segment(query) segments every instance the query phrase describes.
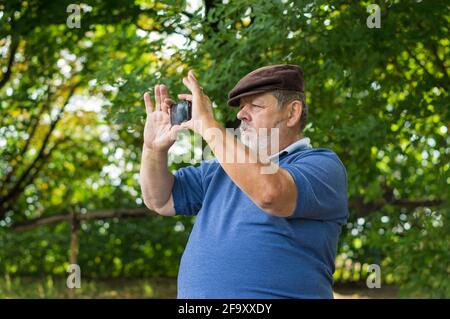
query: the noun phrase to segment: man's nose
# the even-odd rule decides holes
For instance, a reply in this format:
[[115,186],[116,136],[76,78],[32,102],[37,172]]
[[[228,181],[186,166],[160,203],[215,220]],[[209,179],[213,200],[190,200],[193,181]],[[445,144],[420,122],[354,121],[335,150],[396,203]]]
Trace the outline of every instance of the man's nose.
[[241,120],[241,121],[245,120],[246,121],[250,121],[251,119],[249,114],[247,110],[247,105],[243,106],[237,114],[237,119]]

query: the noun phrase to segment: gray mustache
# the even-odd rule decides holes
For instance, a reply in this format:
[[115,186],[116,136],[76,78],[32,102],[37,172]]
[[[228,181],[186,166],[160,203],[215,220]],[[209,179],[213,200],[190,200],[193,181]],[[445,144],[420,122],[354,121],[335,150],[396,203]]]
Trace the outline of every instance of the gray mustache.
[[255,129],[246,123],[245,122],[241,122],[240,127],[239,125],[239,129],[242,133],[243,130],[255,130]]

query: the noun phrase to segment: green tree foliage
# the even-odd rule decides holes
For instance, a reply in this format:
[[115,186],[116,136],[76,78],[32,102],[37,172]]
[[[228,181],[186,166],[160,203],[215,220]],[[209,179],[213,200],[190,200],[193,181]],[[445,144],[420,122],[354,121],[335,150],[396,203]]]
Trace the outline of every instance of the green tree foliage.
[[[0,155],[0,247],[4,247],[0,261],[0,271],[21,273],[60,272],[67,258],[68,236],[66,227],[37,230],[29,234],[15,234],[8,230],[16,224],[42,217],[78,211],[83,212],[101,209],[142,207],[137,176],[141,150],[144,113],[142,94],[158,82],[169,85],[173,97],[186,90],[180,82],[189,67],[195,70],[206,92],[215,103],[215,115],[226,127],[236,126],[236,110],[226,106],[227,93],[244,74],[258,67],[273,63],[292,63],[300,65],[305,72],[309,120],[305,133],[316,146],[332,148],[341,157],[348,171],[351,217],[340,242],[335,279],[339,281],[366,280],[368,264],[381,264],[384,283],[396,282],[406,295],[450,297],[449,217],[450,151],[449,125],[450,49],[449,31],[450,7],[446,1],[379,1],[381,28],[369,28],[366,23],[370,1],[224,1],[204,0],[197,9],[188,1],[85,1],[80,28],[71,29],[66,26],[68,1],[15,1],[0,4]],[[80,264],[93,276],[174,275],[184,239],[190,228],[173,233],[174,223],[150,217],[145,223],[121,220],[107,231],[113,239],[103,241],[93,222],[86,223],[80,234]],[[153,262],[130,243],[131,229],[136,229],[136,246],[159,243],[172,252],[163,271],[157,271],[165,257]],[[54,264],[30,251],[31,240],[55,242]],[[119,273],[108,267],[111,263],[123,265]],[[93,97],[98,98],[97,109],[88,109]],[[24,253],[13,257],[13,247],[21,247]],[[173,161],[171,169],[189,164]],[[27,264],[40,264],[32,270]],[[89,241],[107,246],[90,245]],[[122,244],[113,246],[117,238]]]
[[[184,249],[187,240],[187,236],[192,226],[191,221],[178,218],[153,217],[143,220],[134,219],[101,221],[84,223],[82,228],[83,233],[80,239],[80,254],[77,262],[81,265],[83,278],[114,278],[118,277],[131,278],[166,276],[177,276],[179,257]],[[67,224],[63,223],[52,227],[42,227],[19,235],[9,232],[0,235],[0,274],[10,274],[16,276],[33,274],[45,277],[46,275],[65,276],[69,263],[67,249],[70,244],[70,228]]]

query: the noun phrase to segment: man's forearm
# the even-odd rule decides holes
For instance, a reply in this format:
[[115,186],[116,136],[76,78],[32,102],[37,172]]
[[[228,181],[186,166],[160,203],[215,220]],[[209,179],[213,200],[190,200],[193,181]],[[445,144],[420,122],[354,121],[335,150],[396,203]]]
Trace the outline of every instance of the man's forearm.
[[168,170],[168,156],[167,152],[159,152],[148,149],[144,145],[142,153],[142,157],[140,171],[140,180],[142,195],[146,205],[155,210],[164,206],[170,198],[174,181],[174,177]]
[[[214,153],[217,159],[227,174],[243,192],[247,194],[255,203],[267,212],[285,215],[293,211],[296,195],[296,191],[289,173],[279,167],[274,163],[267,159],[260,159],[258,155],[243,144],[232,134],[216,122],[206,123],[204,138]],[[261,173],[265,170],[274,173],[268,174]],[[246,158],[244,162],[238,160]]]

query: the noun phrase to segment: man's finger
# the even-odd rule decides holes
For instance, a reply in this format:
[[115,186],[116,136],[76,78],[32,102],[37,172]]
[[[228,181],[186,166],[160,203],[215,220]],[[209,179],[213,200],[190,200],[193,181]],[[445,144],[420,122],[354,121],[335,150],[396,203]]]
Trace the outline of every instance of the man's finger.
[[168,89],[166,85],[162,84],[160,86],[160,99],[161,103],[164,103],[164,100],[167,98],[169,98]]
[[189,70],[188,72],[188,76],[192,77],[197,83],[197,80],[193,71],[194,70]]
[[193,85],[188,77],[183,77],[182,81],[185,86],[193,93],[194,93],[194,89]]
[[191,94],[178,94],[178,98],[181,99],[191,101],[193,100],[193,98]]
[[165,98],[163,101],[162,106],[161,108],[163,112],[169,113],[169,110],[172,105],[176,103],[171,99],[169,98]]
[[192,86],[196,93],[202,93],[202,89],[199,84],[195,76],[193,71],[191,69],[188,73],[188,77],[190,82],[191,82]]
[[156,111],[160,111],[161,109],[161,98],[160,89],[160,85],[156,84],[154,89],[155,91],[155,100],[156,104],[155,109]]
[[181,128],[184,129],[193,129],[193,121],[192,119],[188,120],[190,121],[182,122],[180,125]]
[[144,101],[145,105],[146,113],[149,114],[153,112],[153,106],[151,101],[150,94],[147,92],[145,92],[144,95]]
[[184,129],[179,125],[173,125],[170,129],[170,137],[172,140],[176,140],[177,135],[178,131],[181,131],[179,130]]

